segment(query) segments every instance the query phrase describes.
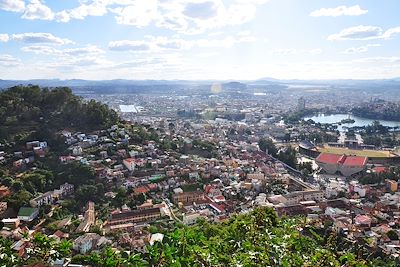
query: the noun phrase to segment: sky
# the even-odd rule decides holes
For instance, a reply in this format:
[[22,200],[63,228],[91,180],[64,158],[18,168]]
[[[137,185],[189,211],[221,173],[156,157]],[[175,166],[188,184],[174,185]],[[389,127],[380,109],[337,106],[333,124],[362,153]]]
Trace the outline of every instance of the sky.
[[216,0],[0,0],[0,79],[81,79],[96,80],[123,79],[140,80],[144,79],[221,80],[251,80],[269,77],[280,79],[378,79],[400,77],[400,0]]

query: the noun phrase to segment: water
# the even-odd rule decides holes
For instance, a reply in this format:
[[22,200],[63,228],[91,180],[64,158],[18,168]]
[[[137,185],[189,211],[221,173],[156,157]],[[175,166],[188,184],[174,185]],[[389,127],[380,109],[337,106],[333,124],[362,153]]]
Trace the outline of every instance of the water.
[[[352,127],[356,126],[360,127],[370,125],[372,125],[374,120],[355,116],[346,114],[331,114],[329,115],[319,114],[311,117],[305,117],[304,120],[312,119],[314,121],[318,123],[325,123],[332,124],[341,122],[343,119],[347,119],[349,118],[355,120],[355,122],[353,123],[343,123],[337,127],[339,131],[344,131],[343,127]],[[383,126],[394,127],[400,127],[400,122],[396,121],[379,120],[379,121]]]

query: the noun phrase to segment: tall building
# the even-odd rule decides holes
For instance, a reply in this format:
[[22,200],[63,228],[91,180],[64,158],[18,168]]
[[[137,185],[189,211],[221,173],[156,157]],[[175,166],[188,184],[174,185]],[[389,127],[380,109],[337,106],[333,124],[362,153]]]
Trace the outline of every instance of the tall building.
[[306,107],[306,100],[302,97],[301,96],[298,100],[297,109],[298,110],[300,111],[305,109]]

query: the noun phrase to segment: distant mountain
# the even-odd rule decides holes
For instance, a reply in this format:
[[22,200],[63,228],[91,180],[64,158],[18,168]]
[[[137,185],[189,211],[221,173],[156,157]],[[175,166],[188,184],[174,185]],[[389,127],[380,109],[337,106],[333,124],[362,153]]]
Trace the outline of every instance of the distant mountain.
[[239,82],[229,82],[227,83],[223,83],[222,86],[223,89],[229,89],[227,90],[231,89],[238,90],[243,90],[247,88],[247,85],[243,83]]
[[288,87],[299,86],[297,88],[315,86],[321,86],[333,88],[352,88],[360,90],[374,90],[383,86],[387,89],[396,90],[400,88],[400,77],[391,79],[363,80],[344,79],[338,80],[281,80],[267,77],[261,79],[250,81],[243,81],[227,80],[223,81],[211,80],[127,80],[123,79],[105,80],[94,80],[72,79],[67,80],[53,79],[14,80],[0,80],[0,89],[8,88],[17,85],[27,85],[31,84],[38,85],[42,87],[59,87],[63,86],[72,88],[76,92],[116,93],[155,92],[168,92],[168,90],[178,90],[185,89],[194,90],[209,89],[212,84],[216,83],[220,83],[225,91],[236,90],[244,90],[254,88],[262,88],[266,87],[270,89],[280,90]]

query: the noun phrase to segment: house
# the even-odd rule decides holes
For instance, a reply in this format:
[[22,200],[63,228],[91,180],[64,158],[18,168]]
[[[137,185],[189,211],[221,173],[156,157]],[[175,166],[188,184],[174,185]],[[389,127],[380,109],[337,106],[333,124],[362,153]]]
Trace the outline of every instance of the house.
[[51,204],[55,201],[60,198],[68,195],[74,192],[74,185],[67,183],[65,183],[60,186],[60,189],[57,189],[53,191],[49,191],[31,200],[30,201],[30,205],[33,207],[39,207],[43,205]]
[[97,248],[98,241],[100,240],[101,236],[95,233],[88,233],[83,235],[82,235],[77,238],[73,241],[73,249],[81,254],[85,254],[93,249]]
[[6,186],[0,186],[0,199],[1,199],[10,195],[11,195],[11,193],[10,189]]
[[202,217],[200,213],[198,212],[192,212],[194,213],[183,214],[183,220],[182,220],[185,225],[192,225],[196,223],[198,219]]
[[162,243],[164,236],[164,234],[158,233],[154,233],[156,234],[152,234],[150,240],[149,244],[152,246],[153,246],[155,242],[158,242]]
[[393,180],[386,179],[385,182],[387,189],[392,192],[397,192],[398,188],[398,182]]
[[14,229],[18,228],[18,227],[20,223],[20,219],[16,218],[10,218],[6,219],[3,219],[2,221],[4,224],[4,226],[9,228]]
[[0,214],[7,210],[8,207],[7,202],[0,202]]
[[173,202],[177,204],[180,202],[185,203],[193,203],[198,201],[204,199],[204,193],[199,191],[196,191],[192,192],[186,192],[174,194],[172,197],[173,198]]
[[33,149],[35,147],[40,147],[40,142],[38,141],[29,141],[31,142],[27,142],[26,145],[26,149],[29,150]]
[[81,146],[76,146],[72,148],[72,154],[75,156],[81,155],[83,152],[83,150]]
[[73,156],[60,156],[59,159],[61,163],[68,163],[74,161],[75,161],[76,158]]
[[150,209],[135,210],[121,211],[112,213],[106,223],[106,224],[110,226],[117,225],[132,223],[145,222],[157,219],[161,217],[162,216],[160,208],[148,208]]
[[22,221],[26,221],[29,222],[33,220],[37,217],[39,213],[39,209],[35,208],[27,207],[21,207],[18,213],[17,218]]
[[16,169],[23,168],[21,167],[25,166],[25,161],[22,159],[20,159],[13,162],[13,167]]
[[54,200],[55,196],[53,191],[49,191],[35,198],[30,200],[30,205],[33,207],[39,207],[43,205],[52,204]]
[[132,158],[126,158],[128,159],[124,159],[123,162],[124,166],[130,171],[134,171],[135,167],[135,160]]

